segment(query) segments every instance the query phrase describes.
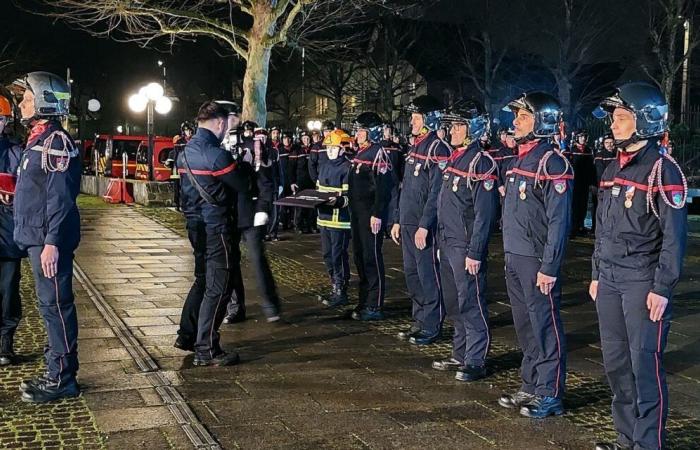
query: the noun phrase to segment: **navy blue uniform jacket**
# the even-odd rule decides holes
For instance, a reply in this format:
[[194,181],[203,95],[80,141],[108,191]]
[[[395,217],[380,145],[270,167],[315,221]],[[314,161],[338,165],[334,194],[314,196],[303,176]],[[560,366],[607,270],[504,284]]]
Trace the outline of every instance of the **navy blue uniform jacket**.
[[0,192],[10,198],[9,204],[4,203],[0,204],[0,258],[20,258],[26,255],[18,248],[14,240],[14,225],[12,200],[14,200],[15,187],[20,158],[21,151],[18,145],[11,141],[4,135],[0,134]]
[[[652,199],[659,214],[658,219],[647,206],[648,178],[655,163],[661,158],[658,144],[650,141],[622,169],[618,160],[613,161],[604,172],[599,188],[595,248],[593,258],[592,280],[597,280],[600,275],[613,282],[647,281],[653,280],[653,293],[669,298],[674,287],[679,280],[687,241],[687,209],[683,203],[683,183],[680,171],[669,161],[664,158],[662,165],[661,188],[655,183],[652,189]],[[676,209],[668,205],[661,199],[660,195],[666,195],[669,201],[680,208]]]
[[[36,136],[31,135],[21,159],[14,203],[14,238],[19,247],[25,249],[31,246],[55,245],[61,249],[74,250],[78,246],[80,239],[80,218],[76,200],[80,190],[80,179],[82,170],[79,152],[69,135],[56,120],[50,120],[45,124],[46,128]],[[52,167],[68,164],[67,170],[53,172],[42,167],[42,154],[40,150],[51,136],[53,136],[47,161]],[[67,139],[67,144],[63,143],[62,135]],[[35,130],[42,125],[35,125]]]
[[573,176],[570,167],[567,171],[566,159],[559,153],[551,153],[546,165],[548,176],[543,173],[538,174],[538,168],[545,155],[554,149],[550,143],[539,141],[536,146],[516,159],[506,177],[506,192],[503,211],[503,236],[505,253],[537,258],[541,261],[540,273],[558,278],[564,257],[571,219],[572,185]]

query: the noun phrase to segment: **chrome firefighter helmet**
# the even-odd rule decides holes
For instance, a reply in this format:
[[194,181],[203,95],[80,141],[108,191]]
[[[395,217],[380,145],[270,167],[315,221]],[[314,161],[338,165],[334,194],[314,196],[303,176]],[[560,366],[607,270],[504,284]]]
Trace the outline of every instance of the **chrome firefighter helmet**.
[[353,129],[354,133],[362,129],[366,130],[368,135],[368,140],[375,143],[380,141],[383,136],[383,122],[380,116],[374,112],[363,112],[357,116],[353,123]]
[[616,108],[624,108],[636,116],[636,136],[639,140],[662,135],[668,128],[668,103],[659,88],[646,82],[629,82],[618,87],[613,94],[603,99],[597,108],[592,112],[597,119],[604,119],[610,116]]
[[35,118],[61,117],[69,115],[70,91],[70,87],[61,77],[49,72],[38,71],[28,73],[21,79],[16,81],[16,84],[30,90],[34,95]]
[[563,119],[563,115],[561,105],[557,99],[548,93],[536,91],[522,94],[522,95],[508,103],[504,110],[511,111],[517,116],[517,111],[522,109],[534,115],[534,126],[532,134],[533,138],[547,138],[552,137],[558,133],[560,123]]

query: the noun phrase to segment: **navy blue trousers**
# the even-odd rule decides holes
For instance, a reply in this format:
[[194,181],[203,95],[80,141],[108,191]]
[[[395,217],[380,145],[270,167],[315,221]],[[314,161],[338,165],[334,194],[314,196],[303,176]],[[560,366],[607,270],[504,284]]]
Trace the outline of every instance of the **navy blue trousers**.
[[350,270],[348,249],[351,235],[350,230],[330,228],[323,226],[320,229],[323,259],[332,284],[336,286],[347,286],[350,279]]
[[523,352],[521,367],[522,391],[542,396],[561,397],[565,389],[566,365],[566,347],[565,336],[560,316],[561,285],[558,279],[549,295],[544,295],[536,285],[536,277],[541,264],[538,258],[522,256],[506,253],[505,257],[506,267],[506,282],[508,294],[512,308],[512,314],[519,345]]
[[486,265],[484,260],[477,275],[470,275],[465,268],[465,262],[468,251],[467,245],[457,247],[454,243],[441,240],[440,245],[440,271],[443,288],[443,296],[447,318],[454,324],[454,330],[452,356],[465,365],[484,366],[490,343],[490,333],[488,323],[488,312],[486,298]]
[[667,341],[672,315],[670,299],[661,321],[653,323],[649,318],[649,311],[646,306],[646,298],[653,286],[653,281],[635,282],[611,282],[601,276],[599,280],[598,295],[596,301],[605,371],[613,394],[612,413],[620,445],[637,449],[658,449],[664,447],[666,436],[665,425],[668,413],[668,392],[663,361],[663,354]]
[[79,368],[77,348],[78,328],[77,317],[72,286],[73,272],[73,250],[59,249],[59,256],[57,274],[54,278],[45,278],[41,265],[41,254],[44,246],[32,246],[27,249],[35,281],[35,287],[39,305],[39,310],[45,324],[48,339],[48,343],[45,349],[45,359],[49,377],[63,384],[74,380]]
[[437,247],[433,230],[429,231],[427,238],[427,246],[421,251],[415,245],[414,237],[418,227],[401,224],[401,241],[404,270],[408,292],[411,299],[414,324],[429,333],[434,334],[440,332],[445,315],[445,310],[443,305],[437,254]]
[[17,328],[22,316],[22,309],[19,289],[20,285],[21,271],[21,259],[9,258],[0,258],[0,336],[13,336]]

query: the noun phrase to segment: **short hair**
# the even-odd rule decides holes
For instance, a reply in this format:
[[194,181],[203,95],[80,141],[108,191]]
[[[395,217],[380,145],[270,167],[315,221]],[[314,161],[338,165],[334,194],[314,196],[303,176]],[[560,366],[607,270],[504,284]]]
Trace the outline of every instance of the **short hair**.
[[228,109],[224,106],[220,104],[215,101],[207,101],[201,105],[198,111],[196,119],[199,122],[203,122],[214,119],[219,118],[226,120],[228,117],[229,113]]

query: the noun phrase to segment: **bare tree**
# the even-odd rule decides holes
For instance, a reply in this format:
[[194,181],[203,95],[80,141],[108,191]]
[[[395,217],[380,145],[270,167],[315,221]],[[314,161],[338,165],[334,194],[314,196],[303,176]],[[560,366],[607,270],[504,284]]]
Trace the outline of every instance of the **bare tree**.
[[675,78],[685,62],[690,56],[692,52],[700,43],[700,34],[694,31],[690,36],[687,50],[679,47],[681,32],[685,31],[683,26],[686,21],[690,22],[696,10],[696,2],[692,0],[649,0],[649,36],[651,43],[651,49],[657,63],[656,71],[647,64],[642,65],[644,71],[663,91],[667,100],[671,105],[674,95]]
[[299,101],[302,85],[300,64],[295,58],[291,57],[279,63],[274,63],[270,73],[270,85],[267,98],[268,111],[275,113],[281,116],[285,128],[292,129],[296,124],[301,115],[301,110],[304,105],[301,105]]
[[368,79],[368,85],[364,86],[364,90],[370,92],[376,89],[376,111],[387,118],[393,119],[395,99],[403,95],[413,93],[420,77],[414,67],[409,61],[409,55],[414,61],[418,59],[415,54],[417,41],[421,28],[416,22],[409,22],[393,18],[385,18],[376,24],[371,35],[367,52],[369,56],[367,69]]
[[270,58],[274,47],[287,45],[311,48],[315,46],[327,47],[348,42],[368,19],[367,11],[370,7],[396,9],[402,8],[381,0],[141,0],[33,0],[38,6],[28,9],[29,11],[57,18],[99,36],[107,36],[120,41],[136,42],[144,46],[161,44],[172,45],[179,39],[193,40],[200,36],[216,40],[245,60],[247,65],[243,83],[243,116],[262,124],[266,122],[266,96]]
[[310,87],[315,94],[328,98],[335,106],[336,116],[335,121],[336,125],[342,123],[345,112],[350,105],[350,96],[353,91],[353,80],[359,66],[352,58],[344,58],[337,60],[324,59],[313,63],[313,69],[314,73]]

